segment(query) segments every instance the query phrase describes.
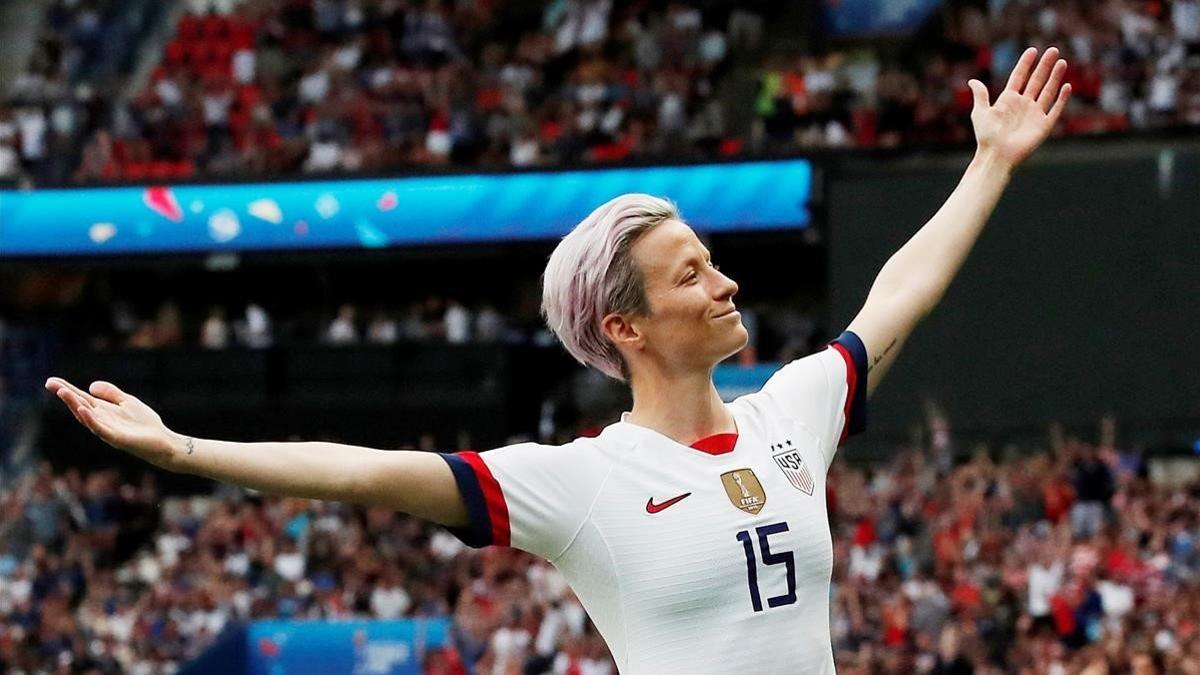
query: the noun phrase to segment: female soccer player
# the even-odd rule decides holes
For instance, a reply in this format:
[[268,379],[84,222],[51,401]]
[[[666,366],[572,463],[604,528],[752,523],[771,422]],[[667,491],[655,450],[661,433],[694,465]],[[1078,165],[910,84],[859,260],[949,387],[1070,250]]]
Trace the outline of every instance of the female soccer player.
[[239,443],[189,437],[171,431],[151,408],[108,382],[93,382],[86,392],[57,377],[46,383],[82,424],[107,443],[168,470],[197,474],[271,493],[390,507],[446,526],[471,545],[510,545],[546,558],[562,571],[600,631],[623,673],[827,673],[835,670],[828,622],[832,549],[824,496],[825,475],[840,442],[863,426],[866,398],[877,387],[913,328],[937,303],[980,233],[1016,166],[1047,137],[1069,98],[1070,86],[1062,83],[1067,64],[1052,47],[1039,59],[1035,48],[1023,53],[994,104],[982,82],[971,80],[977,151],[960,183],[936,215],[882,267],[859,314],[829,349],[781,367],[759,391],[725,405],[711,382],[714,365],[742,348],[748,336],[732,301],[739,287],[712,264],[709,253],[669,202],[645,195],[622,195],[599,207],[560,242],[545,269],[543,307],[549,326],[576,359],[632,386],[633,408],[599,435],[555,447],[524,443],[477,454],[386,451],[328,443]]

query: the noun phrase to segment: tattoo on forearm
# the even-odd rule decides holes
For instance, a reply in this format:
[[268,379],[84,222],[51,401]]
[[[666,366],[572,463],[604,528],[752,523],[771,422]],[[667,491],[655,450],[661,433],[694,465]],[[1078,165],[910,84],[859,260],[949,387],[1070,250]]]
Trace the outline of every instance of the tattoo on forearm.
[[187,454],[189,455],[193,454],[194,450],[194,440],[188,436],[186,439],[186,443],[188,450]]
[[893,348],[897,343],[897,338],[893,338],[890,344],[880,353],[874,356],[868,368],[868,372],[874,368]]

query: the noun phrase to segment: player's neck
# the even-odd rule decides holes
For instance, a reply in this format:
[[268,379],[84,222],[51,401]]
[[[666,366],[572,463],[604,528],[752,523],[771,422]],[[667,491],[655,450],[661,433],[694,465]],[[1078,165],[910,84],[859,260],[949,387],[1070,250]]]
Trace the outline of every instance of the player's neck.
[[696,441],[716,434],[737,432],[734,418],[719,397],[709,373],[700,373],[679,376],[632,378],[633,407],[626,421],[652,429],[684,445],[690,445]]

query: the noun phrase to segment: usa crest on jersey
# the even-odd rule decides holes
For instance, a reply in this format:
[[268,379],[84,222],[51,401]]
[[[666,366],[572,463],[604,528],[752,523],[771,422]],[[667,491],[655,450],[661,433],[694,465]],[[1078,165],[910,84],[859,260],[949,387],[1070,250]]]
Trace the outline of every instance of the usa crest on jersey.
[[815,480],[808,466],[790,440],[783,443],[773,444],[772,449],[776,451],[773,458],[793,487],[812,497],[815,487]]

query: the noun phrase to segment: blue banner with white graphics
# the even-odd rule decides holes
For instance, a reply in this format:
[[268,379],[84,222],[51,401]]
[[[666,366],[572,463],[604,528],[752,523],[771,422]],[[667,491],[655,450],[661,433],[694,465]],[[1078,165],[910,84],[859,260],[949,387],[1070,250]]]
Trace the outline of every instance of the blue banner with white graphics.
[[446,645],[450,623],[447,618],[387,621],[360,620],[356,621],[255,621],[246,628],[245,643],[247,651],[246,672],[252,675],[293,675],[342,673],[348,675],[421,675],[425,652]]
[[774,161],[520,173],[450,175],[320,181],[28,190],[0,190],[0,258],[223,251],[371,248],[431,244],[560,238],[598,205],[625,192],[642,192],[674,199],[686,221],[699,231],[716,232],[799,228],[809,225],[813,166],[805,159]]
[[824,20],[826,32],[835,37],[849,38],[910,33],[918,28],[932,12],[942,5],[942,0],[824,0]]

